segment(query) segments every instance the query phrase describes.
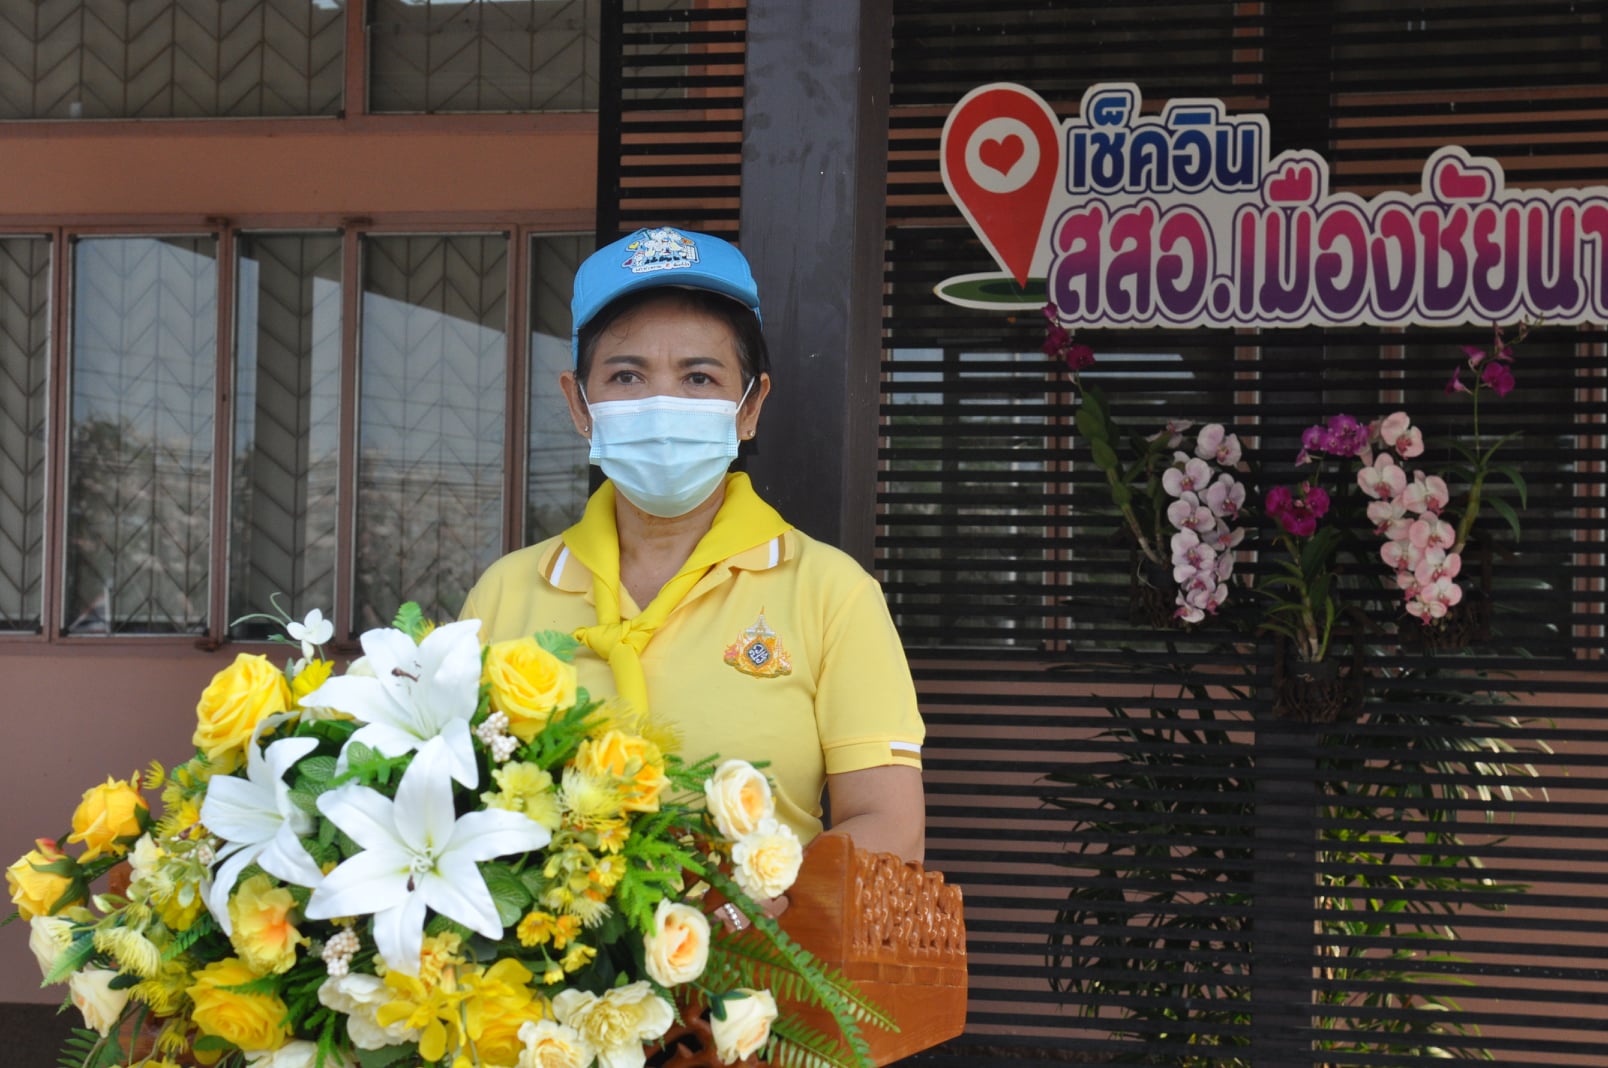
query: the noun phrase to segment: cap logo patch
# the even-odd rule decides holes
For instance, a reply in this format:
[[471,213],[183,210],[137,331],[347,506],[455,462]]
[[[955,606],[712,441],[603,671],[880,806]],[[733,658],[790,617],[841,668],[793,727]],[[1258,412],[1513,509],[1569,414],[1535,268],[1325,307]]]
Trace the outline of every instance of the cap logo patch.
[[699,258],[696,246],[688,237],[673,228],[660,228],[644,232],[640,238],[625,247],[632,254],[622,265],[635,274],[644,274],[656,271],[689,268],[698,263]]
[[740,637],[725,649],[723,661],[740,672],[754,677],[769,678],[791,674],[790,659],[773,629],[769,627],[762,611],[755,624],[745,629]]

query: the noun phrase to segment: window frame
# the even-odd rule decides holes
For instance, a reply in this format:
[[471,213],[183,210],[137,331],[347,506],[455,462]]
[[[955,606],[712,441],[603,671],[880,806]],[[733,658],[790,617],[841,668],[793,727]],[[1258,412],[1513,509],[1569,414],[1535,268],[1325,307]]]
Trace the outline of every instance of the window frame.
[[[342,249],[339,428],[340,452],[337,495],[336,586],[328,613],[337,626],[333,650],[355,652],[355,493],[362,288],[361,255],[364,237],[470,233],[500,236],[508,243],[504,418],[501,553],[523,545],[528,463],[530,394],[530,260],[535,238],[588,232],[570,220],[516,220],[480,212],[460,215],[332,218],[323,215],[94,221],[46,226],[0,223],[0,236],[43,238],[50,240],[50,299],[46,402],[43,576],[39,632],[0,632],[0,645],[69,648],[199,648],[209,652],[227,644],[253,648],[264,643],[228,636],[231,497],[235,412],[238,235],[243,234],[338,232]],[[71,405],[73,246],[79,238],[180,236],[212,237],[218,250],[219,287],[215,349],[213,449],[221,461],[214,464],[206,629],[201,634],[65,634],[67,500]]]

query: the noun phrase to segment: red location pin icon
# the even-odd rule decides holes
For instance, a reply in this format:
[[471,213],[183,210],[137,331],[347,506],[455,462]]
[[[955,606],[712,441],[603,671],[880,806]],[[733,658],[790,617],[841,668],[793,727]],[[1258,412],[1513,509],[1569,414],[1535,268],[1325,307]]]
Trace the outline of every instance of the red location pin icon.
[[1055,113],[1038,95],[1018,85],[997,82],[971,90],[951,111],[943,128],[940,153],[942,177],[950,195],[999,265],[1025,289],[1061,164],[1061,145]]

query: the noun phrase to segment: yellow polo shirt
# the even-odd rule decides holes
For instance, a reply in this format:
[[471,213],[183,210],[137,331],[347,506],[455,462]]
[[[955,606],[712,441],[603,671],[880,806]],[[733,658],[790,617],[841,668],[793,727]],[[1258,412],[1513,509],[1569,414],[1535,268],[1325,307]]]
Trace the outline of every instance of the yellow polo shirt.
[[[878,583],[845,553],[793,530],[713,566],[655,632],[641,656],[652,712],[675,726],[682,739],[682,755],[690,761],[712,754],[768,763],[780,816],[806,843],[822,830],[820,800],[826,775],[889,765],[919,767],[924,731],[906,659]],[[567,632],[596,623],[591,574],[564,546],[562,535],[505,556],[488,569],[469,594],[459,618],[480,618],[482,640],[501,641],[550,629]],[[580,683],[596,698],[616,693],[608,664],[583,646],[574,658]],[[622,588],[621,615],[629,619],[641,611]]]

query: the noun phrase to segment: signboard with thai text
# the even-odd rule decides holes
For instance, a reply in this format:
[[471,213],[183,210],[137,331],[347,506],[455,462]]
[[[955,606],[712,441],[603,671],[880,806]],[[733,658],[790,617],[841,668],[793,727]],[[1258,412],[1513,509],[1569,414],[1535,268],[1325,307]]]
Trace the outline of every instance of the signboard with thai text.
[[1501,164],[1454,145],[1436,149],[1424,162],[1420,189],[1362,196],[1331,191],[1328,162],[1315,152],[1294,149],[1269,158],[1269,124],[1262,114],[1233,115],[1218,98],[1175,99],[1147,115],[1136,84],[1104,82],[1086,90],[1079,114],[1061,121],[1037,94],[1019,85],[996,83],[973,89],[952,109],[942,130],[941,165],[945,186],[1001,270],[946,279],[935,288],[940,298],[965,307],[1019,310],[1053,301],[1067,326],[1258,327],[1485,324],[1541,319],[1551,323],[1608,322],[1608,189],[1507,189]]

